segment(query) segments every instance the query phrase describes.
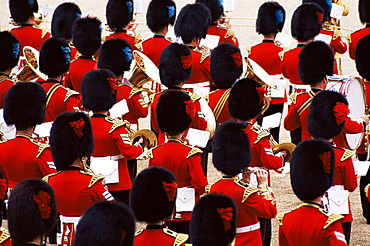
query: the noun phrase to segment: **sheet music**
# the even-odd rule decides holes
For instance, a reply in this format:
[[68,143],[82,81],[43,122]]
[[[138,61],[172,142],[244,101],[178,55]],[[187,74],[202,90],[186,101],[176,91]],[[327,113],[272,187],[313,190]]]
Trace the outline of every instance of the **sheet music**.
[[211,132],[199,130],[198,129],[190,128],[187,133],[186,138],[189,142],[190,144],[198,147],[205,148],[208,142],[209,137]]

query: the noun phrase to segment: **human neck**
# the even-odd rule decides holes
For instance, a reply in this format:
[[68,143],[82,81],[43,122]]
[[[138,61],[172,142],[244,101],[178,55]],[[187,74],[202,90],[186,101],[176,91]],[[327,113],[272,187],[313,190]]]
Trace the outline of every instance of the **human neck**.
[[32,135],[34,132],[34,126],[31,126],[29,127],[24,130],[16,130],[16,134],[25,134],[31,136],[32,136]]

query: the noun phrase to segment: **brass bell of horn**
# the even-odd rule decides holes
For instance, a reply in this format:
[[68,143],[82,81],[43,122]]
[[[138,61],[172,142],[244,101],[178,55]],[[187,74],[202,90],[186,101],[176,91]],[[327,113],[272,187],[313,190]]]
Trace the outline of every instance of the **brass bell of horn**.
[[251,59],[247,57],[245,58],[246,66],[246,71],[244,77],[245,78],[250,78],[254,80],[263,86],[269,86],[276,89],[277,87],[274,81],[267,72],[254,61]]
[[39,60],[38,62],[39,56],[39,52],[35,49],[34,48],[29,46],[25,46],[24,48],[23,46],[23,52],[25,59],[26,63],[16,75],[19,81],[31,81],[35,79],[40,78],[44,80],[47,80],[47,76],[40,71],[39,68]]

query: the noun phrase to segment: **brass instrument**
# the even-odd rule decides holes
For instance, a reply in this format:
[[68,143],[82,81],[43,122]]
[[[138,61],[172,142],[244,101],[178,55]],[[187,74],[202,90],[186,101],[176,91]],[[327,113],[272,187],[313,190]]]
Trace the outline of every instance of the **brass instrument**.
[[136,131],[131,128],[131,124],[126,120],[124,120],[124,126],[132,143],[136,143],[140,137],[141,138],[143,139],[143,148],[152,148],[156,146],[157,146],[157,138],[156,136],[151,130],[147,129],[141,129],[137,131]]
[[272,136],[270,136],[269,142],[274,154],[278,153],[280,151],[285,150],[287,153],[287,155],[285,159],[286,162],[289,162],[291,158],[291,156],[296,146],[295,144],[291,143],[284,143],[278,144]]
[[29,46],[25,46],[24,48],[23,46],[23,53],[25,58],[26,64],[20,69],[16,75],[18,80],[21,81],[31,81],[35,79],[40,78],[44,80],[47,80],[47,76],[40,71],[39,68],[39,64],[38,60],[39,56],[39,52],[35,49]]
[[269,74],[254,61],[251,59],[247,57],[245,58],[246,66],[246,71],[244,77],[245,78],[250,78],[254,80],[263,86],[269,86],[276,89],[277,87],[275,83],[271,78]]
[[8,141],[4,138],[4,134],[1,130],[0,133],[0,143],[1,143]]

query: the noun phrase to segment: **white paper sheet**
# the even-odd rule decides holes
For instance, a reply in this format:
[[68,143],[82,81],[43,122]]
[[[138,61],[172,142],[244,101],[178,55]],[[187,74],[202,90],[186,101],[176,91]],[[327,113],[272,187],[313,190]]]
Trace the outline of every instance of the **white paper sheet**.
[[282,114],[279,112],[276,113],[268,116],[267,116],[263,118],[262,127],[264,129],[270,129],[278,127],[280,125]]
[[340,6],[341,5],[335,4],[333,2],[331,11],[330,16],[335,19],[340,20],[342,16],[344,11],[344,7]]
[[210,134],[211,133],[207,131],[197,130],[199,129],[190,128],[187,133],[186,138],[189,142],[192,145],[197,146],[203,148],[205,148],[207,144]]
[[119,117],[123,117],[121,116],[129,112],[129,107],[128,109],[127,101],[124,99],[113,105],[113,107],[108,111],[110,112],[110,116],[114,118]]
[[370,165],[370,161],[353,161],[353,163],[355,171],[356,176],[366,176],[368,170]]

